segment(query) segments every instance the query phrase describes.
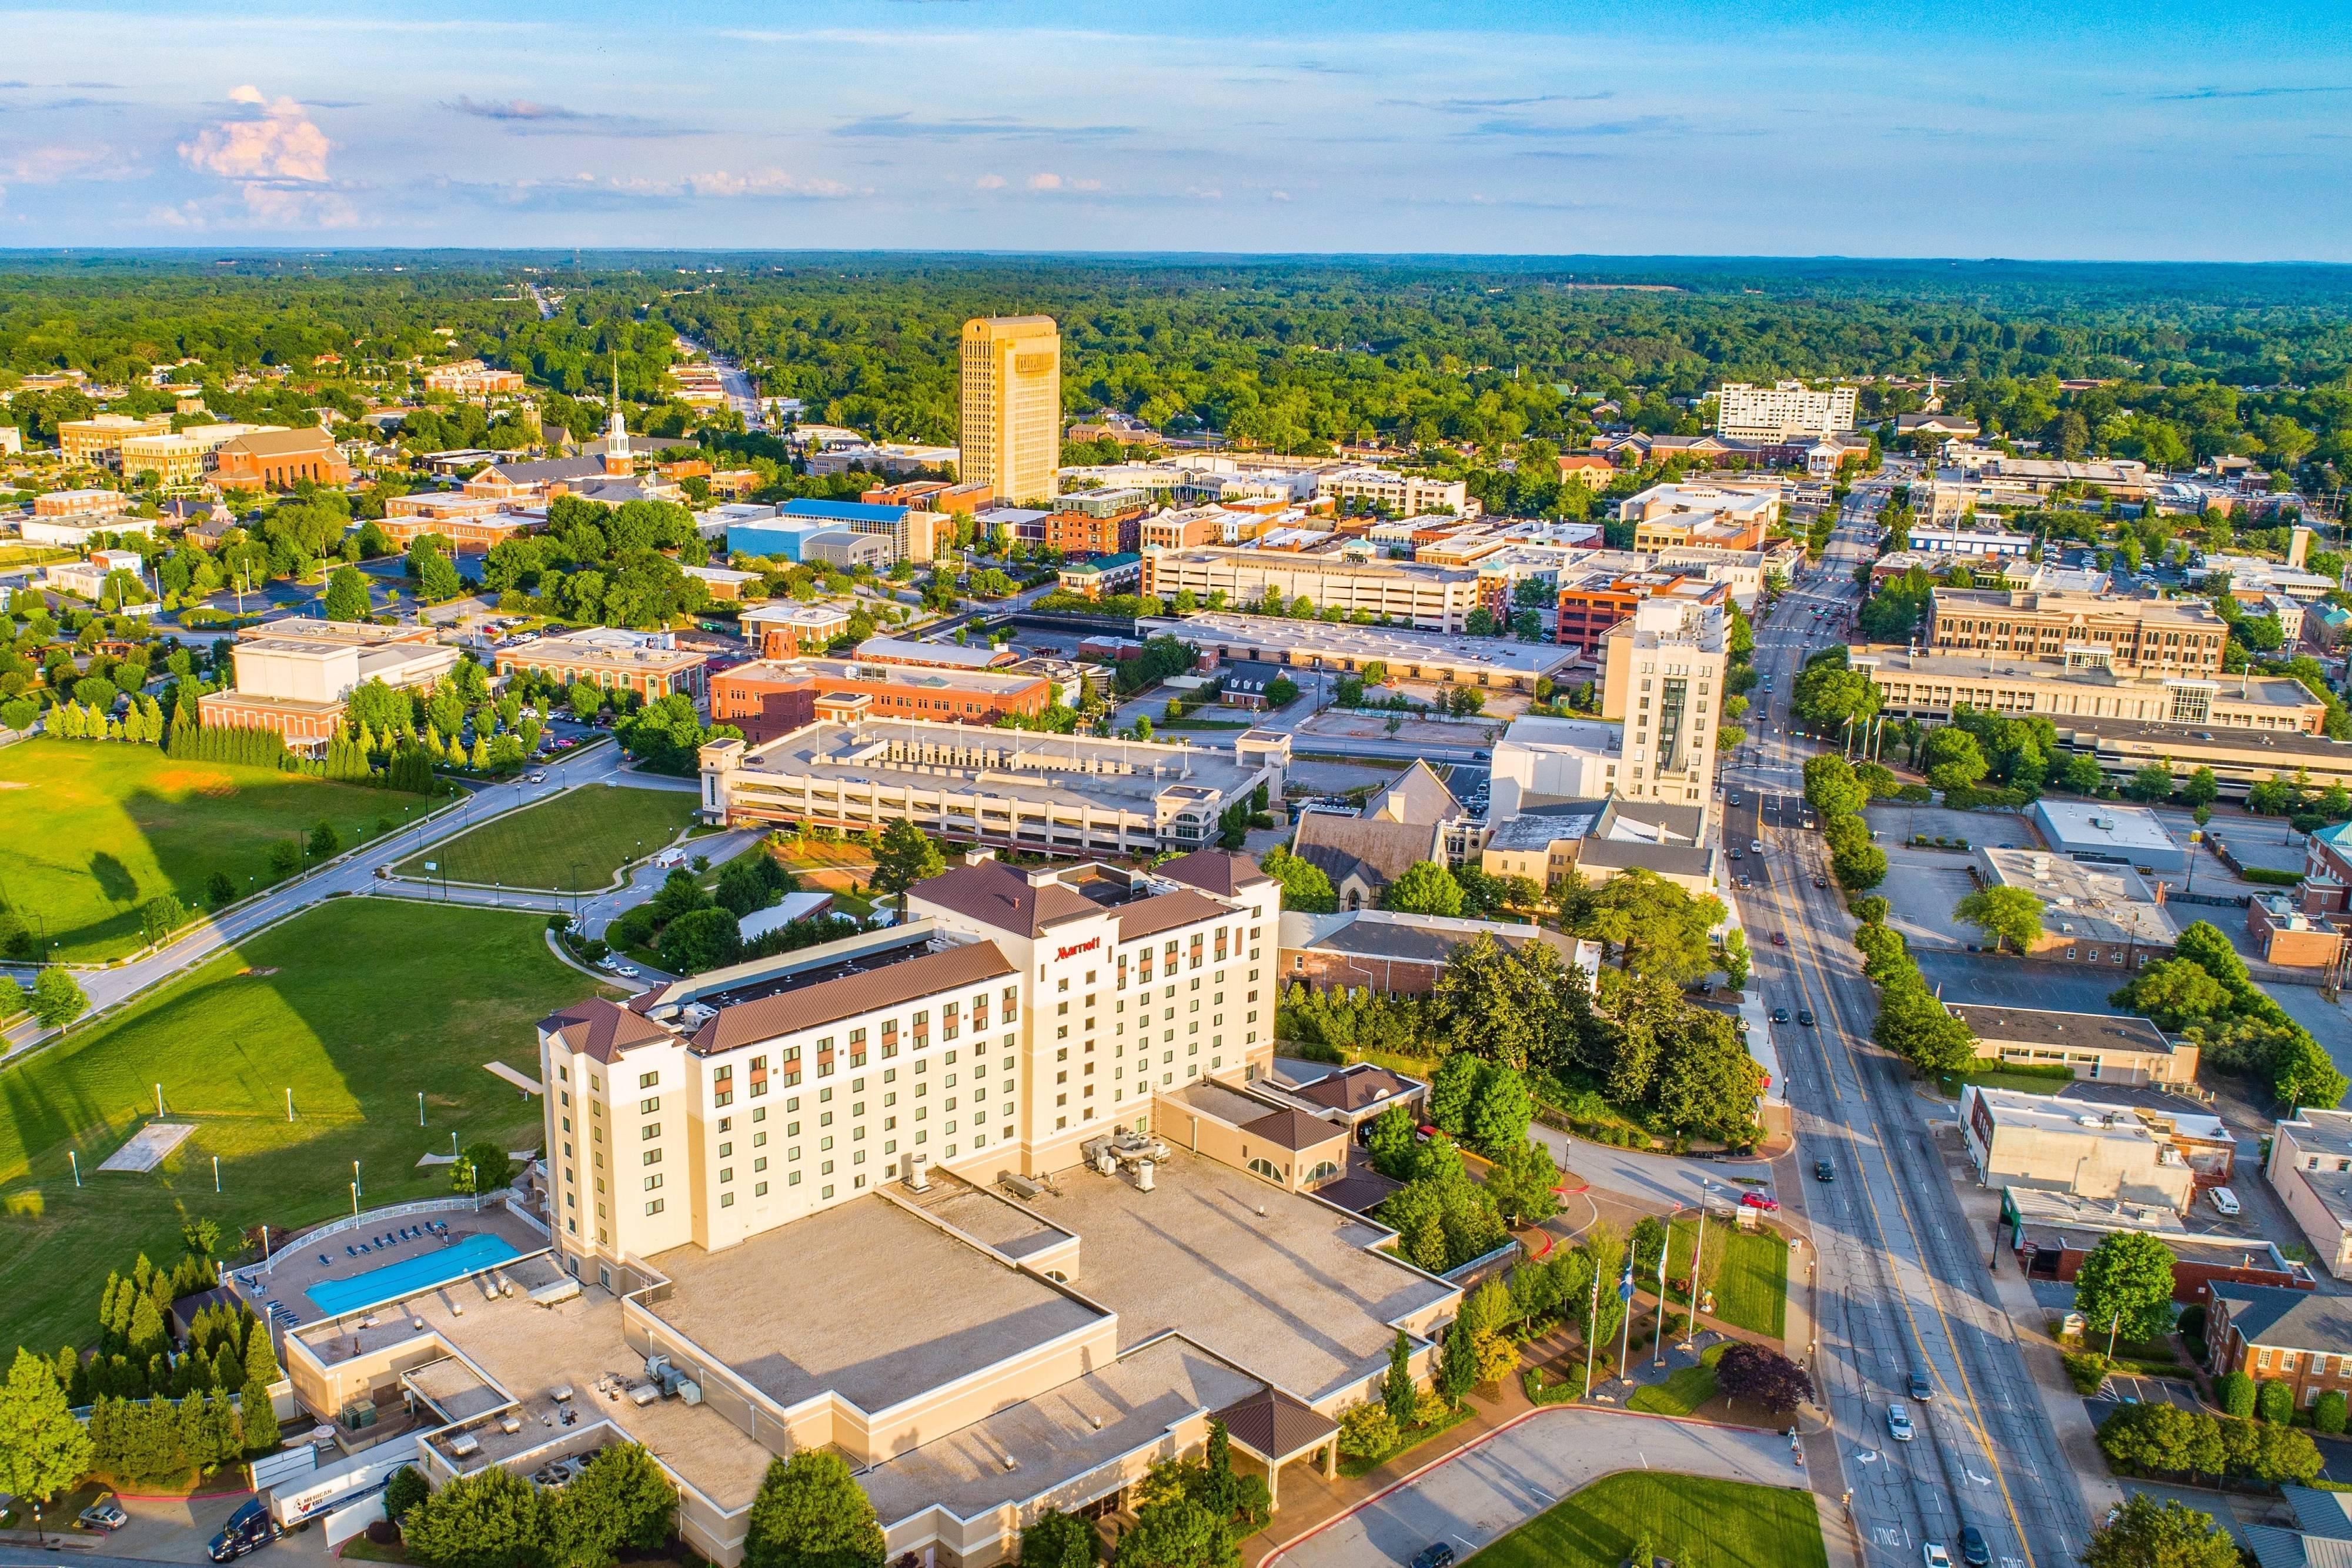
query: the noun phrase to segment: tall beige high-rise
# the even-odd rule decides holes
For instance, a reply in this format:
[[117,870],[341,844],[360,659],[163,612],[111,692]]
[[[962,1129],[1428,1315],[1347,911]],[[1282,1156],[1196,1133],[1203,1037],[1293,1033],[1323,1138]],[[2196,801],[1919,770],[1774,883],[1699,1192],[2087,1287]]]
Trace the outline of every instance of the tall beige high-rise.
[[961,432],[960,476],[967,483],[987,482],[992,498],[1022,505],[1049,499],[1055,496],[1061,431],[1058,328],[1050,316],[974,319],[964,324],[961,353]]

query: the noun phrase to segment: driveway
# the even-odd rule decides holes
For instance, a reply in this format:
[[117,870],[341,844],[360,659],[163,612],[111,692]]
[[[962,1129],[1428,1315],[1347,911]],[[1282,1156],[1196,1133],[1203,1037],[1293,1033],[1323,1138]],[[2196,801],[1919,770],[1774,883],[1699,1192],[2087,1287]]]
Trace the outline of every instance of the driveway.
[[[1479,1442],[1408,1478],[1352,1511],[1260,1558],[1258,1568],[1356,1568],[1371,1563],[1405,1564],[1425,1546],[1444,1541],[1465,1556],[1590,1483],[1619,1470],[1648,1469],[1778,1486],[1805,1487],[1806,1472],[1794,1465],[1787,1438],[1777,1434],[1570,1406],[1536,1410]],[[1294,1476],[1285,1476],[1285,1491],[1301,1490]]]

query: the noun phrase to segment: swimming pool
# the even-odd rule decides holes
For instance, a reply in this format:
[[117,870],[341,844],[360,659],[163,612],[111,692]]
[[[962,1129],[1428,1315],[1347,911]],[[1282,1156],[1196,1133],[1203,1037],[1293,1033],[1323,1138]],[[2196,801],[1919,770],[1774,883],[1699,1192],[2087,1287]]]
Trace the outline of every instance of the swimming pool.
[[520,1255],[513,1246],[495,1235],[478,1233],[465,1238],[449,1246],[432,1249],[353,1276],[322,1281],[303,1291],[322,1313],[331,1318],[352,1310],[413,1294]]

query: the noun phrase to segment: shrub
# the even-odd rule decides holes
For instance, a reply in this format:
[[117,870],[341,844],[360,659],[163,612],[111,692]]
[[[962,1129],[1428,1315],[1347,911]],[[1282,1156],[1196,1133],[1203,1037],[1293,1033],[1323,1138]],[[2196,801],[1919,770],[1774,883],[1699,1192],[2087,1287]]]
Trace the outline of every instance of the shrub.
[[2105,1356],[2097,1353],[2065,1353],[2061,1355],[2064,1370],[2076,1393],[2086,1396],[2096,1393],[2105,1379],[2109,1364]]
[[1381,1402],[1370,1401],[1351,1406],[1342,1414],[1339,1443],[1342,1453],[1358,1458],[1377,1458],[1394,1450],[1402,1436],[1397,1423]]
[[2347,1402],[2343,1391],[2331,1389],[2322,1393],[2312,1409],[2312,1423],[2315,1429],[2325,1434],[2340,1435],[2346,1431],[2347,1421]]
[[2258,883],[2285,886],[2298,886],[2305,879],[2304,873],[2263,867],[2244,867],[2238,873],[2242,881]]
[[2201,1336],[2207,1321],[2207,1307],[2202,1303],[2194,1303],[2183,1308],[2176,1321],[2176,1328],[2185,1336]]
[[1896,791],[1895,798],[1906,803],[1923,804],[1932,800],[1932,791],[1925,785],[1905,785]]
[[2286,1425],[2291,1423],[2294,1413],[2293,1391],[2288,1384],[2279,1379],[2264,1379],[2260,1382],[2255,1402],[2255,1414],[2258,1419],[2273,1425]]
[[2254,1413],[2256,1396],[2252,1379],[2242,1371],[2233,1371],[2217,1380],[2216,1388],[2217,1398],[2225,1414],[2237,1418],[2250,1417]]

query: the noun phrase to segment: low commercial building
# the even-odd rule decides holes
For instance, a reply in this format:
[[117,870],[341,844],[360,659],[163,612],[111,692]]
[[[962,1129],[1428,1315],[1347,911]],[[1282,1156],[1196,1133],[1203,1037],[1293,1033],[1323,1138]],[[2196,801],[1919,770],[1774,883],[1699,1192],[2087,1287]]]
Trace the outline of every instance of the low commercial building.
[[1445,824],[1434,821],[1408,822],[1310,809],[1299,815],[1291,852],[1322,871],[1333,887],[1342,912],[1376,908],[1390,884],[1420,862],[1445,864]]
[[2241,1371],[2260,1383],[2281,1382],[2290,1389],[2294,1410],[2307,1413],[2326,1391],[2352,1396],[2352,1298],[2307,1291],[2234,1284],[2216,1285],[2210,1291],[2207,1331],[2210,1371],[2217,1376]]
[[796,523],[813,523],[833,530],[842,529],[887,540],[889,546],[888,565],[901,559],[920,563],[932,560],[941,547],[953,539],[953,527],[946,514],[911,507],[804,499],[789,500],[778,508],[778,523],[787,527]]
[[2277,779],[2305,777],[2312,790],[2322,790],[2337,782],[2352,787],[2352,746],[2296,727],[2308,712],[2315,725],[2322,712],[2298,683],[2252,681],[2249,686],[2259,702],[2268,684],[2278,703],[2261,716],[2273,722],[2231,728],[2186,724],[2160,724],[2113,718],[2054,718],[2060,747],[2076,754],[2093,757],[2109,780],[2120,788],[2149,763],[2167,767],[2177,780],[2187,780],[2199,768],[2210,768],[2224,797],[2242,799],[2252,785]]
[[137,586],[124,597],[133,601],[142,601],[150,595],[144,577],[144,557],[137,550],[97,549],[86,559],[56,563],[45,569],[45,586],[95,602],[101,598],[110,580],[117,573],[127,573]]
[[711,600],[716,602],[733,603],[761,598],[761,588],[766,580],[762,573],[704,566],[686,566],[681,569],[686,575],[704,583]]
[[2141,725],[2175,725],[2195,731],[2210,729],[2225,747],[2232,742],[2226,729],[2317,733],[2325,718],[2326,706],[2297,681],[2287,677],[2133,674],[2087,660],[2082,663],[1916,653],[1890,645],[1872,645],[1854,651],[1850,663],[1869,676],[1881,695],[1882,712],[1892,717],[1948,720],[1957,704],[2008,715],[2040,714],[2064,731],[2078,721],[2112,720]]
[[1477,507],[1467,497],[1465,481],[1434,479],[1377,467],[1346,467],[1314,476],[1314,498],[1339,503],[1375,503],[1400,516],[1440,512],[1464,517],[1476,516]]
[[338,487],[350,483],[352,472],[339,445],[323,429],[311,429],[245,434],[218,449],[214,477],[225,488],[289,489],[299,480],[323,486]]
[[1419,632],[1212,612],[1183,617],[1150,617],[1137,622],[1140,636],[1172,635],[1223,662],[1254,660],[1302,669],[1359,674],[1372,663],[1384,665],[1388,680],[1532,692],[1538,680],[1554,675],[1574,663],[1574,653],[1551,645],[1495,639],[1433,635]]
[[1551,946],[1565,968],[1579,970],[1590,979],[1598,970],[1600,946],[1533,925],[1353,909],[1332,914],[1286,913],[1281,915],[1278,983],[1284,988],[1295,984],[1318,991],[1371,992],[1392,999],[1430,996],[1457,948],[1484,937],[1513,950],[1531,944]]
[[1982,885],[2021,888],[2032,893],[2043,905],[2043,933],[2026,956],[2051,961],[2112,965],[2132,971],[2169,956],[2179,932],[2170,911],[2136,872],[2126,866],[2095,866],[2040,850],[1979,846],[1974,852]]
[[852,614],[850,606],[833,602],[803,603],[782,602],[759,605],[743,612],[738,622],[743,636],[751,643],[761,659],[793,658],[803,653],[823,652],[848,632]]
[[2034,536],[1998,530],[1961,528],[1914,528],[1908,531],[1908,549],[1930,556],[1979,558],[1995,560],[2025,560],[2035,542]]
[[199,696],[199,716],[205,726],[267,729],[280,734],[290,751],[321,752],[344,721],[349,694],[361,685],[376,679],[395,689],[429,689],[457,665],[459,650],[435,643],[430,627],[376,627],[358,623],[289,619],[242,630],[232,651],[233,685]]
[[702,748],[703,816],[711,823],[790,822],[862,832],[904,818],[937,838],[1048,854],[1125,856],[1200,849],[1215,840],[1219,813],[1264,786],[1278,799],[1291,746],[1288,735],[1253,730],[1236,736],[1231,750],[894,719],[868,719],[854,723],[819,722],[761,745],[721,739]]
[[2258,945],[2264,962],[2284,967],[2336,970],[2344,961],[2347,925],[2341,915],[2320,912],[2305,913],[2290,894],[2254,894],[2248,904],[2246,926]]
[[[1339,1124],[1360,1140],[1371,1123],[1392,1106],[1402,1105],[1416,1111],[1425,1103],[1427,1085],[1374,1063],[1361,1062],[1306,1076],[1307,1070],[1285,1062],[1273,1079],[1261,1081],[1258,1091],[1271,1097],[1295,1102],[1325,1119]],[[1297,1080],[1285,1075],[1299,1071]]]
[[2335,1279],[2352,1279],[2352,1112],[2308,1107],[2275,1125],[2264,1170],[2265,1177],[2284,1204],[2323,1268]]
[[1143,577],[1143,561],[1139,553],[1109,554],[1097,559],[1075,562],[1057,569],[1058,586],[1063,590],[1097,601],[1111,595],[1136,591]]
[[583,681],[609,690],[627,690],[650,702],[673,695],[686,695],[699,703],[706,691],[707,653],[678,645],[669,632],[638,632],[612,628],[596,628],[545,637],[523,646],[500,646],[496,654],[496,673],[502,675],[530,669],[569,685]]
[[1699,484],[1679,483],[1654,486],[1618,504],[1619,520],[1635,523],[1634,548],[1640,551],[1688,549],[1752,551],[1760,549],[1781,507],[1778,495]]
[[1947,1004],[1947,1011],[1968,1026],[1979,1041],[1979,1055],[2007,1062],[2042,1067],[2064,1066],[2078,1079],[2127,1086],[2193,1086],[2200,1059],[2200,1049],[2193,1040],[2172,1039],[2146,1018],[1966,1004]]
[[489,396],[520,394],[524,389],[524,377],[518,371],[491,368],[477,358],[436,366],[425,371],[423,379],[425,389],[472,400],[487,400]]
[[2089,1197],[2166,1205],[2176,1213],[2187,1211],[2197,1189],[2193,1171],[2178,1152],[2127,1111],[2077,1106],[2064,1101],[1968,1084],[1963,1091],[1958,1115],[1967,1150],[1981,1181],[1990,1186],[2042,1188]]
[[1474,569],[1433,567],[1411,561],[1352,559],[1335,553],[1304,554],[1245,548],[1158,551],[1145,559],[1144,591],[1166,601],[1188,591],[1203,602],[1219,594],[1223,601],[1256,604],[1274,595],[1286,605],[1303,598],[1317,608],[1447,633],[1461,633],[1472,610],[1478,608],[1479,572]]
[[983,643],[963,643],[922,641],[877,635],[858,643],[855,656],[863,663],[969,670],[1003,669],[1018,662],[1020,655],[1010,647]]
[[763,742],[814,723],[822,698],[865,697],[859,714],[875,717],[903,717],[957,724],[989,725],[1006,716],[1036,716],[1055,700],[1050,682],[1008,673],[889,665],[850,660],[801,657],[784,661],[761,661],[736,666],[713,677],[709,692],[712,722],[736,725],[753,744]]
[[2154,873],[2179,873],[2187,869],[2189,852],[2176,841],[2154,810],[2104,802],[2044,799],[2036,801],[2032,816],[2050,848],[2079,861],[2127,865]]
[[2073,1284],[2088,1255],[2109,1235],[2123,1233],[2152,1236],[2171,1253],[2172,1301],[2184,1305],[2208,1301],[2213,1289],[2244,1285],[2301,1291],[2315,1290],[2315,1281],[2305,1265],[2288,1260],[2273,1241],[2263,1239],[2241,1239],[2183,1230],[2180,1215],[2165,1206],[2089,1199],[2069,1193],[2011,1186],[2003,1190],[2002,1218],[2011,1227],[2011,1246],[2021,1272],[2031,1278]]

